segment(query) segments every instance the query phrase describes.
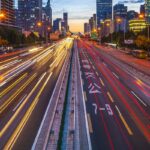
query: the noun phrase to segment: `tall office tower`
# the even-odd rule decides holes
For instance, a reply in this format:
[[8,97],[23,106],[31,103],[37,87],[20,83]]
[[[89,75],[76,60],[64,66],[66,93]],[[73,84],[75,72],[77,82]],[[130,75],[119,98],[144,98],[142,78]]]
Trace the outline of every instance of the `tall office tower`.
[[139,15],[136,11],[132,10],[131,10],[127,12],[127,19],[128,21],[134,19],[138,18],[138,14]]
[[96,21],[97,23],[96,18],[96,14],[93,14],[93,25],[95,30],[97,26],[97,24]]
[[42,0],[18,0],[18,4],[19,20],[19,24],[21,28],[22,26],[22,29],[26,31],[30,31],[35,32],[33,31],[38,31],[37,22],[42,21]]
[[0,13],[3,13],[4,14],[4,18],[1,19],[0,22],[4,24],[5,25],[15,25],[15,15],[14,4],[14,0],[0,0]]
[[[116,4],[113,8],[114,22],[114,30],[115,32],[122,31],[127,31],[127,6],[124,6],[124,4]],[[118,21],[119,20],[121,21]]]
[[124,18],[124,20],[127,16],[127,6],[124,6],[124,4],[116,4],[113,9],[114,10],[113,14],[114,12],[114,18],[121,17],[119,18]]
[[145,17],[145,4],[144,4],[140,6],[140,14],[144,15]]
[[63,14],[63,23],[64,21],[63,26],[65,28],[66,32],[67,32],[69,28],[68,23],[68,13],[66,12],[64,13]]
[[62,19],[60,18],[58,18],[54,20],[53,23],[53,32],[60,31],[61,31],[61,23]]
[[84,23],[84,32],[85,34],[89,34],[90,30],[90,26],[89,23]]
[[149,23],[150,25],[150,0],[145,0],[145,14],[147,23]]
[[97,19],[97,26],[100,26],[100,22],[105,20],[106,19],[112,19],[112,0],[98,0],[96,1],[96,5]]
[[50,0],[48,0],[47,3],[46,7],[44,9],[45,12],[50,21],[50,26],[52,26],[52,10]]

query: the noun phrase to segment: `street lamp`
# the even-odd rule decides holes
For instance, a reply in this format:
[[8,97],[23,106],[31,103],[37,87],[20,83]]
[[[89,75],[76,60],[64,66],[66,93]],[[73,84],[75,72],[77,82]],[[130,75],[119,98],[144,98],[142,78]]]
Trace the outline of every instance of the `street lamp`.
[[0,23],[4,18],[5,20],[5,14],[2,12],[0,12]]
[[42,27],[42,22],[40,20],[37,24],[38,27]]
[[[47,32],[51,30],[51,27],[50,27],[46,25],[45,29],[46,31],[45,30],[46,36],[45,34],[46,38],[45,36],[46,40],[46,45],[48,42],[48,36]],[[39,21],[38,23],[37,21],[37,25],[40,29],[43,25],[43,22]]]
[[100,34],[101,28],[99,26],[97,30],[98,30],[98,33],[99,41],[101,44],[101,32]]

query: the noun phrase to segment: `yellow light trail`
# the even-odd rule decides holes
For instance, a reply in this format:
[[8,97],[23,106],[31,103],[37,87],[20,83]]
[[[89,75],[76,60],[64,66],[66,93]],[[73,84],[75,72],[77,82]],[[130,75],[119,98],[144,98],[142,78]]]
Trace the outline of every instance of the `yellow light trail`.
[[36,106],[39,100],[39,98],[44,89],[47,84],[49,80],[52,75],[52,72],[48,77],[46,81],[44,83],[42,87],[32,103],[26,113],[22,119],[20,123],[17,127],[16,129],[8,141],[4,148],[4,150],[7,150],[12,149],[20,134],[27,122]]
[[19,107],[14,114],[7,123],[4,127],[0,132],[0,137],[4,136],[3,135],[9,127],[11,124],[15,119],[20,112],[23,108],[27,102],[30,97],[36,89],[46,74],[43,74],[43,75],[34,87],[23,102]]
[[26,77],[28,73],[26,73],[23,75],[11,85],[5,89],[1,92],[0,93],[0,98],[1,98],[13,88]]
[[14,57],[3,61],[0,61],[0,64],[5,63],[11,60],[18,58],[18,56]]
[[0,106],[0,114],[4,111],[15,98],[27,87],[36,76],[37,74],[36,73],[28,79],[26,83],[22,86],[12,95]]

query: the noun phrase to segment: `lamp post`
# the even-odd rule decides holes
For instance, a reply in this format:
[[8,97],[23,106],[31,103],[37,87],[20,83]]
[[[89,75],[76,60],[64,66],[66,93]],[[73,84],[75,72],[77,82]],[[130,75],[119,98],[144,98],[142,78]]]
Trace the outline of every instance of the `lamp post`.
[[0,12],[0,22],[5,19],[5,14],[2,12]]
[[[45,40],[47,45],[48,43],[48,30],[50,33],[51,27],[47,26],[47,22],[45,28]],[[39,21],[37,24],[37,25],[40,29],[43,25],[43,22]]]
[[98,32],[99,42],[101,45],[101,29],[102,28],[98,27]]

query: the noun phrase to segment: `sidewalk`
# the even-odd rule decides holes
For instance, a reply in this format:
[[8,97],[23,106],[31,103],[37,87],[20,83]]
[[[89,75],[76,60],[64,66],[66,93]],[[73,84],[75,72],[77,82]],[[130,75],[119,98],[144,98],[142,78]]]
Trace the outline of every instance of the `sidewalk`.
[[99,45],[94,45],[98,48],[99,48],[105,52],[109,53],[112,56],[127,64],[132,67],[138,70],[139,71],[143,72],[145,74],[150,76],[150,61],[144,59],[140,59],[136,58],[131,55],[129,55],[119,50],[117,50],[114,48],[109,48]]

